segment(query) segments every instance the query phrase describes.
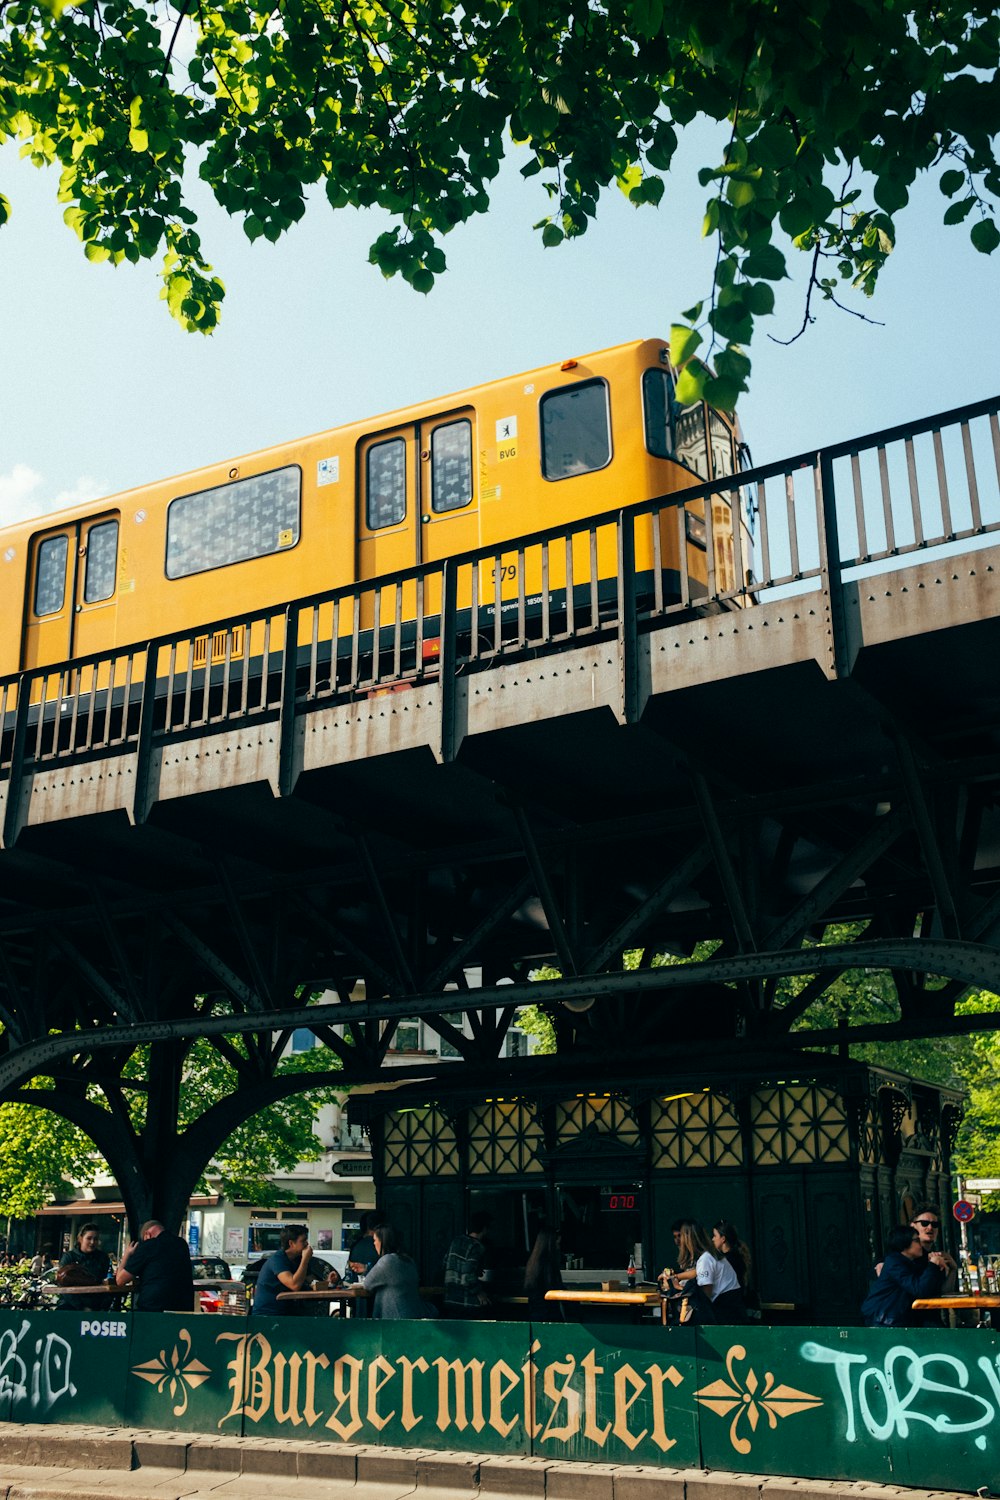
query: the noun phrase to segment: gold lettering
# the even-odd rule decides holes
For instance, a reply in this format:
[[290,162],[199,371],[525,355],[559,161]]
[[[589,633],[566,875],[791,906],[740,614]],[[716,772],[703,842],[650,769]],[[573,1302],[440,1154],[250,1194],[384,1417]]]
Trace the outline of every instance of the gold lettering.
[[451,1423],[449,1396],[449,1372],[454,1376],[455,1404],[455,1424],[459,1431],[463,1431],[469,1423],[466,1416],[466,1375],[470,1377],[471,1383],[472,1427],[478,1433],[485,1425],[483,1397],[483,1361],[474,1359],[464,1363],[460,1360],[447,1361],[442,1356],[432,1361],[438,1369],[438,1412],[436,1424],[443,1433]]
[[404,1356],[399,1356],[396,1362],[401,1366],[403,1377],[402,1412],[401,1421],[405,1431],[410,1431],[424,1419],[415,1414],[413,1406],[413,1371],[418,1370],[423,1373],[427,1373],[429,1369],[427,1361],[420,1357],[413,1361]]
[[218,1421],[219,1428],[232,1417],[241,1415],[243,1408],[243,1395],[244,1391],[247,1336],[228,1332],[217,1336],[217,1342],[232,1341],[235,1345],[233,1359],[227,1363],[226,1368],[232,1372],[229,1387],[232,1394],[232,1403],[229,1411]]
[[[288,1360],[284,1354],[278,1353],[274,1359],[274,1419],[280,1424],[290,1420],[293,1425],[301,1425],[302,1418],[298,1409],[299,1387],[299,1376],[302,1362],[299,1354],[294,1352]],[[287,1402],[285,1396],[285,1378],[286,1368],[289,1373]]]
[[[520,1375],[503,1361],[498,1361],[490,1368],[490,1425],[504,1438],[517,1426],[517,1416],[504,1422],[502,1409],[504,1400],[517,1388],[520,1382]],[[506,1375],[507,1384],[502,1386],[502,1379]]]
[[317,1369],[329,1369],[329,1358],[324,1354],[317,1355],[307,1350],[304,1356],[306,1367],[306,1388],[304,1408],[304,1415],[308,1426],[313,1426],[322,1415],[322,1411],[317,1409],[315,1403],[316,1373]]
[[[377,1430],[381,1431],[395,1415],[395,1410],[382,1417],[378,1412],[377,1401],[378,1394],[390,1380],[394,1378],[396,1372],[392,1364],[380,1354],[368,1364],[368,1390],[367,1419]],[[380,1372],[383,1378],[379,1381]]]
[[[567,1441],[578,1432],[580,1424],[580,1394],[569,1385],[576,1370],[576,1359],[568,1354],[565,1363],[553,1362],[545,1367],[543,1381],[544,1393],[553,1403],[551,1414],[541,1435],[541,1440],[552,1439]],[[566,1421],[562,1427],[555,1427],[554,1422],[559,1408],[564,1402],[566,1407]],[[565,1375],[561,1388],[556,1390],[555,1374]]]
[[232,1392],[232,1405],[230,1411],[217,1423],[220,1427],[232,1416],[241,1414],[258,1423],[268,1412],[271,1404],[272,1384],[267,1365],[271,1355],[271,1346],[262,1334],[249,1336],[225,1333],[217,1336],[216,1342],[231,1341],[235,1344],[233,1357],[226,1367],[233,1373],[228,1386]]
[[664,1452],[668,1451],[678,1440],[667,1437],[665,1416],[664,1383],[668,1382],[676,1388],[684,1380],[675,1367],[669,1366],[665,1371],[655,1363],[646,1370],[652,1381],[653,1415],[652,1441]]
[[530,1347],[527,1356],[522,1366],[522,1377],[524,1400],[524,1421],[526,1430],[532,1438],[537,1437],[541,1430],[536,1414],[536,1367],[534,1357],[541,1349],[541,1342],[535,1338]]
[[[630,1365],[624,1364],[615,1373],[614,1380],[615,1402],[615,1420],[613,1428],[614,1433],[632,1452],[647,1434],[648,1429],[644,1428],[640,1434],[633,1436],[628,1425],[628,1411],[646,1388],[646,1382],[633,1369]],[[630,1385],[631,1395],[626,1391]]]
[[595,1350],[591,1349],[580,1361],[585,1376],[584,1399],[584,1437],[603,1448],[611,1430],[611,1424],[607,1423],[601,1428],[597,1423],[597,1377],[604,1374],[605,1367],[596,1363]]
[[[363,1426],[359,1411],[359,1380],[364,1361],[353,1356],[343,1355],[337,1359],[334,1365],[334,1393],[337,1404],[325,1425],[337,1433],[344,1441],[348,1441]],[[346,1402],[348,1406],[349,1418],[347,1422],[342,1421],[339,1415]]]

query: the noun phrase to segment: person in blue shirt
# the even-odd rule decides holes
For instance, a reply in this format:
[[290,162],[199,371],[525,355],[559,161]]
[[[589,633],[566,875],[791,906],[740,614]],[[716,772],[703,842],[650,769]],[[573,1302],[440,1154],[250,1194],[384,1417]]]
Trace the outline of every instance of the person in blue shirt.
[[915,1299],[940,1296],[947,1272],[944,1255],[936,1251],[925,1257],[918,1230],[908,1225],[894,1229],[887,1238],[887,1252],[880,1272],[871,1284],[861,1310],[865,1326],[913,1327],[921,1325],[925,1319],[918,1313],[914,1313],[912,1305]]
[[258,1278],[252,1306],[253,1315],[283,1316],[292,1314],[298,1304],[291,1302],[280,1302],[276,1299],[281,1291],[299,1291],[305,1288],[311,1255],[307,1227],[300,1225],[286,1225],[281,1232],[281,1247],[266,1260]]

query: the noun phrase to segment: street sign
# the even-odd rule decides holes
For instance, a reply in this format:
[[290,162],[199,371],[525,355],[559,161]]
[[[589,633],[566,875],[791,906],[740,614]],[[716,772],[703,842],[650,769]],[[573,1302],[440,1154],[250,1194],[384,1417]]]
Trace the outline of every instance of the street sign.
[[953,1205],[953,1214],[956,1220],[961,1223],[968,1223],[974,1218],[975,1210],[972,1204],[966,1200],[960,1199]]

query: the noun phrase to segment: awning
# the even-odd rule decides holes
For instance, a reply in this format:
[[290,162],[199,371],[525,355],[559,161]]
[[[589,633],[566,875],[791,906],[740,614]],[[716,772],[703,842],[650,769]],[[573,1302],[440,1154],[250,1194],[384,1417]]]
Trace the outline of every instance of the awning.
[[[37,1216],[72,1217],[86,1215],[96,1217],[103,1215],[123,1216],[126,1211],[124,1202],[87,1199],[78,1199],[49,1205],[37,1211]],[[205,1208],[217,1206],[220,1201],[219,1195],[207,1195],[190,1198],[191,1208]]]

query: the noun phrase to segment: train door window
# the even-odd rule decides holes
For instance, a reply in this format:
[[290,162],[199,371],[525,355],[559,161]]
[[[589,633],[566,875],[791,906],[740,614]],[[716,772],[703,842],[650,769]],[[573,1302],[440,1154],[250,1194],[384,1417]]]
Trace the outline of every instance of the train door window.
[[55,614],[64,608],[69,539],[68,535],[62,534],[47,539],[38,546],[36,557],[36,574],[34,600],[34,613],[38,618]]
[[601,469],[609,464],[611,457],[611,438],[608,390],[604,380],[593,380],[546,393],[541,400],[542,450],[542,468],[545,479],[559,480]]
[[673,457],[675,449],[675,437],[673,383],[668,373],[658,369],[649,369],[642,374],[642,390],[646,448],[654,457],[665,458]]
[[87,604],[97,603],[110,599],[115,591],[119,525],[117,520],[101,522],[90,527],[86,537],[86,562],[84,582],[83,602]]
[[284,551],[298,544],[300,525],[301,469],[290,466],[175,499],[168,508],[166,567],[167,578],[175,580],[202,572]]
[[403,437],[395,437],[369,447],[365,456],[365,477],[366,517],[369,530],[377,530],[403,523],[406,511],[406,443]]
[[431,438],[431,508],[436,514],[463,508],[471,503],[473,496],[472,431],[470,421],[464,419],[434,427]]

